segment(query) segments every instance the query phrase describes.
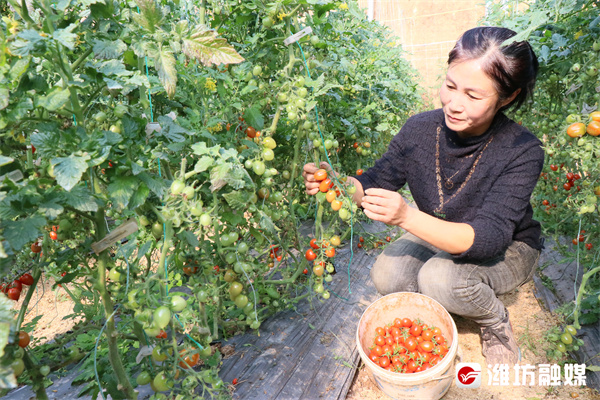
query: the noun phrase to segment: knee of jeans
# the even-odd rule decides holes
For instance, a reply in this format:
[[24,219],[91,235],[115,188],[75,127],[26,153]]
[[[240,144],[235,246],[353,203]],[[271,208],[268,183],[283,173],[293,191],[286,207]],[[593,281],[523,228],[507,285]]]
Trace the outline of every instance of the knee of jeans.
[[462,296],[465,288],[464,282],[459,282],[458,277],[451,276],[445,273],[446,266],[442,264],[434,262],[427,262],[420,271],[418,277],[418,285],[421,293],[440,301],[444,299],[454,299]]
[[378,293],[385,295],[398,292],[418,292],[418,284],[416,278],[408,276],[399,268],[395,268],[380,256],[372,267],[370,273],[371,279]]

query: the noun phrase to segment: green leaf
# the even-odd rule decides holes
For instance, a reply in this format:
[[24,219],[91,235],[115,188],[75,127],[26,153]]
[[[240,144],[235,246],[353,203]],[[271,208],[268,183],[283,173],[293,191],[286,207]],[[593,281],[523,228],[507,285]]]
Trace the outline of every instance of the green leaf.
[[[12,369],[3,365],[0,365],[0,389],[11,389],[17,387],[17,381]],[[0,331],[4,331],[9,324],[0,324]],[[0,295],[0,297],[6,298],[6,295]]]
[[261,210],[259,210],[260,220],[260,225],[262,229],[264,229],[273,234],[280,230],[279,228],[275,226],[271,218],[266,213]]
[[4,88],[0,88],[0,110],[4,109],[8,106],[10,98],[10,93],[8,89],[3,87]]
[[72,33],[73,29],[75,29],[77,25],[72,23],[67,27],[63,29],[59,29],[55,30],[52,36],[58,42],[69,49],[74,51],[75,46],[75,42],[77,38],[76,34]]
[[23,246],[35,240],[43,234],[41,230],[46,224],[46,219],[38,215],[33,215],[23,219],[12,221],[4,221],[4,236],[15,251],[19,251]]
[[204,156],[199,159],[194,168],[194,171],[199,173],[205,171],[214,164],[214,160],[212,157],[208,156]]
[[32,29],[28,29],[19,33],[16,40],[13,43],[10,49],[12,54],[16,56],[24,57],[37,50],[41,50],[45,41],[44,37],[40,36],[36,30]]
[[138,178],[131,176],[127,176],[125,177],[115,177],[113,181],[107,188],[110,198],[118,211],[120,211],[126,208],[135,191],[139,184]]
[[260,111],[258,107],[252,106],[247,109],[244,115],[244,118],[248,125],[253,127],[257,130],[262,130],[264,127],[264,118]]
[[85,212],[96,212],[98,209],[98,204],[88,188],[81,185],[76,187],[69,192],[61,192],[60,195],[64,202],[68,205],[80,211]]
[[133,13],[133,17],[135,22],[139,24],[145,29],[153,34],[155,32],[157,27],[161,25],[163,16],[159,7],[155,0],[136,0],[136,4],[137,4],[141,13]]
[[187,242],[192,248],[198,247],[199,246],[199,242],[198,238],[191,232],[186,230],[181,233],[181,234]]
[[205,142],[198,142],[191,146],[194,153],[195,154],[200,156],[208,154],[214,156],[218,156],[220,150],[220,146],[216,145],[211,147],[207,147]]
[[45,96],[40,96],[37,100],[37,105],[46,109],[49,111],[55,111],[59,109],[69,101],[70,97],[70,91],[67,89],[62,89],[57,87]]
[[227,184],[227,178],[232,168],[233,164],[226,162],[221,162],[211,169],[210,174],[211,186],[210,188],[211,192],[218,190]]
[[158,44],[159,46],[154,58],[155,67],[158,73],[159,79],[166,91],[169,98],[172,99],[175,93],[177,81],[177,71],[175,67],[176,61],[172,51],[169,47]]
[[59,204],[52,202],[47,202],[39,205],[39,211],[43,213],[48,219],[54,219],[58,217],[64,210],[64,208]]
[[167,187],[164,179],[158,179],[150,175],[146,172],[141,173],[136,176],[149,187],[148,188],[160,198],[162,198]]
[[600,370],[600,366],[590,365],[591,366],[586,366],[586,368],[587,370],[595,372],[599,372]]
[[[12,301],[5,296],[0,294],[0,357],[4,356],[4,349],[8,342],[8,338],[10,331],[10,326],[13,320],[14,316],[13,305]],[[1,371],[0,375],[2,375]]]
[[96,59],[115,59],[121,56],[127,49],[127,46],[122,40],[118,39],[116,41],[112,40],[94,40],[93,51]]
[[23,58],[17,60],[13,66],[12,66],[8,77],[11,82],[18,82],[23,74],[26,72],[29,66],[31,58],[27,57]]
[[67,191],[69,191],[77,184],[88,167],[87,161],[91,158],[88,154],[80,156],[76,156],[72,154],[68,157],[59,157],[51,159],[51,163],[54,167],[57,183]]
[[241,210],[245,209],[249,202],[250,198],[248,192],[240,191],[233,191],[229,193],[223,194],[223,197],[230,206],[230,207],[234,209],[239,209]]
[[9,112],[8,119],[10,121],[17,121],[25,117],[29,110],[33,110],[33,102],[31,98],[27,98],[22,100]]
[[137,258],[138,260],[140,259],[148,253],[152,246],[153,242],[152,240],[148,240],[147,242],[142,245],[139,249],[137,254]]
[[217,38],[217,33],[203,26],[197,26],[188,37],[183,40],[182,50],[184,54],[191,58],[195,58],[203,64],[209,66],[213,64],[239,64],[245,59],[237,53],[237,51],[222,38]]
[[150,192],[150,190],[146,185],[142,183],[138,183],[139,185],[137,189],[132,196],[129,202],[128,208],[134,209],[144,204]]
[[11,163],[15,160],[14,159],[9,157],[4,156],[0,154],[0,167]]
[[158,118],[161,128],[160,135],[161,135],[175,142],[183,142],[186,137],[181,134],[189,134],[190,132],[186,129],[174,122],[170,117],[166,116],[162,116]]
[[98,63],[95,67],[98,72],[107,76],[128,76],[133,75],[133,72],[128,70],[121,60],[112,59],[112,60],[105,61]]

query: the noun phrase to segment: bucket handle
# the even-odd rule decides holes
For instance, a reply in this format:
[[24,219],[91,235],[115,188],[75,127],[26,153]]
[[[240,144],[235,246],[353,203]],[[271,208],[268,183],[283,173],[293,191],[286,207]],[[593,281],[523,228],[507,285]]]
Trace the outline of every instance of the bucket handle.
[[[454,373],[450,374],[446,374],[439,377],[433,378],[430,380],[435,381],[446,379],[452,377],[453,377]],[[454,362],[456,363],[457,358],[458,360],[459,363],[462,362],[462,352],[459,346]]]

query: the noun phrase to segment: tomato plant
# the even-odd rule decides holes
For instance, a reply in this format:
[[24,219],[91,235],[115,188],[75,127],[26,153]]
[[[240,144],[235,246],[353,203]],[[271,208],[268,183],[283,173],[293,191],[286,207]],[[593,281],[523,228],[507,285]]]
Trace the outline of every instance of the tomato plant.
[[[223,390],[218,374],[217,350],[211,351],[211,343],[247,328],[257,329],[268,316],[303,299],[297,286],[326,300],[330,294],[323,286],[334,278],[331,260],[358,211],[348,197],[356,189],[344,179],[359,167],[366,168],[380,155],[403,121],[421,105],[413,71],[381,25],[368,20],[353,1],[343,10],[334,2],[246,2],[167,2],[135,2],[56,4],[42,1],[33,14],[15,2],[14,13],[1,20],[3,41],[0,64],[0,176],[17,170],[26,178],[0,186],[0,280],[11,298],[23,300],[14,327],[19,332],[37,281],[44,275],[57,282],[53,289],[66,293],[78,305],[74,312],[86,334],[94,330],[85,324],[102,316],[106,322],[97,352],[108,355],[102,359],[84,358],[86,368],[98,361],[99,385],[89,384],[85,394],[96,398],[103,389],[115,397],[134,398],[131,374],[161,390],[181,391],[187,376],[203,382],[197,397],[208,396],[206,387]],[[336,176],[322,172],[323,198],[318,199],[314,249],[298,231],[298,220],[309,218],[309,200],[298,179],[306,155],[313,161],[335,160]],[[207,360],[200,373],[188,367],[177,378],[172,372],[179,364],[179,349],[164,339],[165,332]],[[159,342],[164,369],[149,371],[124,346],[156,348]],[[315,33],[286,48],[281,40],[309,24]],[[122,229],[130,233],[102,248],[95,246],[109,235]],[[75,359],[93,351],[94,344],[84,348],[69,346]],[[168,291],[177,284],[186,287],[185,297]],[[37,398],[45,398],[43,381],[34,386]],[[385,83],[379,77],[383,64],[390,68]],[[308,257],[297,256],[293,250],[312,248]],[[322,275],[308,274],[318,260]],[[43,348],[27,348],[42,360]],[[119,305],[119,323],[109,317]],[[7,287],[16,280],[30,287]],[[281,280],[270,279],[275,267]],[[332,222],[324,229],[323,218]]]

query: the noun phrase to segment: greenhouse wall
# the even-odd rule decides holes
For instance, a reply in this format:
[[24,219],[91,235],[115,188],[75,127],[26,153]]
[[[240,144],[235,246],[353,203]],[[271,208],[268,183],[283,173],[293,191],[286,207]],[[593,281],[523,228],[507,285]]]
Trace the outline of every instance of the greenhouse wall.
[[372,18],[381,22],[392,29],[393,34],[397,36],[401,45],[408,53],[407,57],[423,77],[424,85],[427,89],[428,98],[439,107],[438,91],[445,69],[448,53],[452,48],[456,40],[463,32],[477,25],[479,20],[485,15],[485,3],[480,0],[359,0],[359,6]]

